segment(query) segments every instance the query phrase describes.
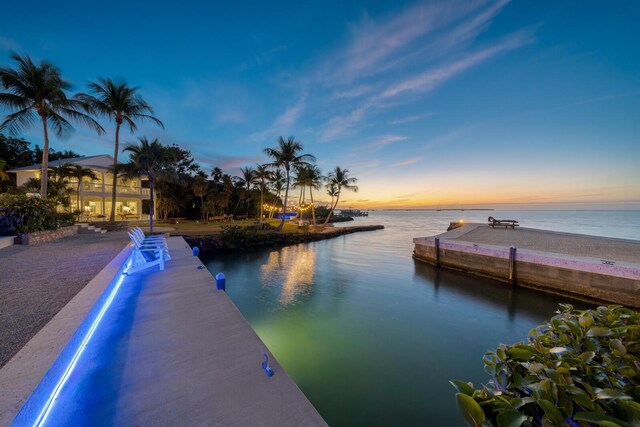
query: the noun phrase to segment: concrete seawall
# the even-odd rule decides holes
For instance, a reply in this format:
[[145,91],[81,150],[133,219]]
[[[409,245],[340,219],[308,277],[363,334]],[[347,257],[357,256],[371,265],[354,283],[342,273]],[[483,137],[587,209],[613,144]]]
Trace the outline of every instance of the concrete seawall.
[[[515,230],[495,229],[479,224],[468,224],[454,230],[435,236],[414,239],[415,248],[414,255],[416,259],[447,268],[454,269],[507,282],[512,278],[517,285],[539,289],[548,292],[591,301],[611,302],[640,307],[640,241],[634,241],[521,228]],[[515,258],[510,266],[510,246],[515,246]],[[436,238],[438,239],[439,250],[436,254]]]

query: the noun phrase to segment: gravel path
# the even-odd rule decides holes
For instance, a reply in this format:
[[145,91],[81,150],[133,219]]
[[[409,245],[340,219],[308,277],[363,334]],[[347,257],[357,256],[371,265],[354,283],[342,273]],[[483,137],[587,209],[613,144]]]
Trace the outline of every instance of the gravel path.
[[103,268],[125,247],[129,240],[126,232],[110,232],[105,234],[81,234],[56,241],[32,246],[17,245],[0,250],[0,368],[5,364],[62,308]]
[[634,263],[640,263],[640,241],[618,239],[557,232],[536,229],[518,228],[514,230],[501,228],[492,228],[488,226],[481,226],[452,240],[466,241],[474,243],[502,246],[509,246],[513,245],[518,248],[565,254],[576,256],[606,259]]

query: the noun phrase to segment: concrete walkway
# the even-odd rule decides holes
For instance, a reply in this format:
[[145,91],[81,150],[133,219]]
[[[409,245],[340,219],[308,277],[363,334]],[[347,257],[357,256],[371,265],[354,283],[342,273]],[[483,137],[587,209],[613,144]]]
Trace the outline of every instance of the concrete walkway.
[[[152,270],[127,276],[54,403],[46,419],[48,425],[213,425],[236,426],[273,425],[284,426],[326,425],[313,406],[275,360],[226,294],[215,290],[215,281],[199,260],[180,236],[168,239],[172,260],[167,263],[165,271]],[[275,376],[268,378],[260,367],[265,352],[269,354]]]

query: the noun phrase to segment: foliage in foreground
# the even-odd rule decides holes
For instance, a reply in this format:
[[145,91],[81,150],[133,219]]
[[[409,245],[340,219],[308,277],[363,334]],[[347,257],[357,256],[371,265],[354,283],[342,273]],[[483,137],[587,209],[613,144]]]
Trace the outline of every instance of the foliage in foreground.
[[8,235],[21,234],[45,230],[55,230],[65,226],[73,225],[74,221],[74,216],[70,213],[60,213],[56,212],[55,203],[49,200],[44,200],[39,198],[22,195],[0,194],[0,235]]
[[481,389],[475,391],[473,384],[455,380],[450,383],[459,391],[456,395],[458,408],[471,426],[609,426],[635,426],[640,424],[640,313],[620,306],[599,307],[594,310],[574,310],[572,306],[561,304],[558,313],[549,322],[530,331],[528,341],[509,345],[500,345],[495,352],[489,352],[483,358],[485,369],[493,378]]

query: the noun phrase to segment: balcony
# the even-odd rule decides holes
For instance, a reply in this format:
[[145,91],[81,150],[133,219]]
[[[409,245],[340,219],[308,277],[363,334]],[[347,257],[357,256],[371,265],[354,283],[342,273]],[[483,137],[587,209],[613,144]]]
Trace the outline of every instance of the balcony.
[[[111,194],[113,186],[109,184],[105,184],[92,182],[83,182],[81,187],[83,193],[88,193],[90,192]],[[150,189],[148,188],[127,186],[128,185],[117,185],[117,194],[127,195],[141,195],[150,196]],[[77,189],[77,183],[70,182],[68,185],[71,188],[75,190]]]

